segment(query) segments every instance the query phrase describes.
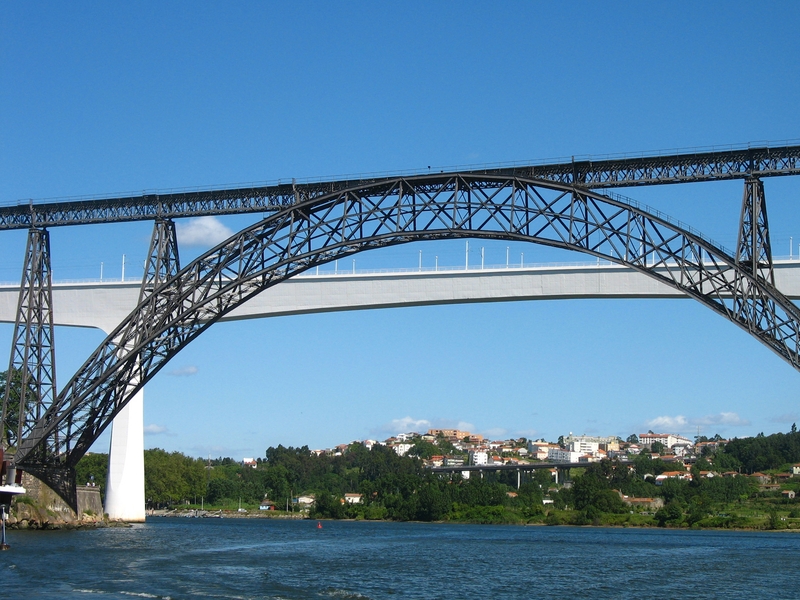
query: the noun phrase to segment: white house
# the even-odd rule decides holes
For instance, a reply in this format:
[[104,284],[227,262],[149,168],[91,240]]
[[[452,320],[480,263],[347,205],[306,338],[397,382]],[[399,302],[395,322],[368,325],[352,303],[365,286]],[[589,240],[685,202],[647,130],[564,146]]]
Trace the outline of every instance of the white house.
[[409,450],[413,447],[413,444],[406,442],[402,442],[400,443],[396,443],[389,446],[400,456],[405,456]]

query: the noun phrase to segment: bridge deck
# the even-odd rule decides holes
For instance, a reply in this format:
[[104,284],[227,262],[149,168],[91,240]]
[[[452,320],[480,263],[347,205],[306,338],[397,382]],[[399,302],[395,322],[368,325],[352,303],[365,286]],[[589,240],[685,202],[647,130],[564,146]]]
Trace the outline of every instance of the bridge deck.
[[[480,302],[567,299],[626,298],[650,298],[681,299],[687,297],[675,289],[627,267],[606,264],[596,265],[585,264],[568,266],[557,265],[531,268],[473,269],[468,270],[333,274],[297,276],[265,291],[222,319],[231,320],[349,310]],[[110,331],[130,313],[138,300],[140,283],[136,282],[84,282],[80,283],[55,283],[53,287],[54,318],[57,325],[92,327]],[[800,260],[775,262],[776,285],[789,299],[800,299]],[[19,288],[13,285],[0,286],[0,322],[13,322],[16,316]]]
[[[270,212],[303,200],[339,191],[406,177],[449,177],[454,172],[433,174],[428,170],[335,180],[298,183],[291,181],[241,186],[235,188],[154,192],[113,197],[71,198],[0,207],[0,230],[133,221],[155,219]],[[518,164],[459,169],[458,173],[481,177],[516,177],[545,180],[567,185],[577,185],[591,189],[698,182],[800,174],[800,145],[779,145],[716,151],[673,153],[640,156],[574,160],[548,164]]]

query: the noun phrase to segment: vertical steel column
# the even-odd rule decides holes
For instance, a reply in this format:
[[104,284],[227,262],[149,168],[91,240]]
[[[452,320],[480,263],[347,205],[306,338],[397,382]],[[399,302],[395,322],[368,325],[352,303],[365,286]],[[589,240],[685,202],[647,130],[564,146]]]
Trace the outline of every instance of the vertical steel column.
[[770,284],[774,286],[774,276],[766,206],[763,182],[757,178],[751,177],[745,180],[745,185],[742,204],[736,260],[741,267],[754,275],[763,277]]
[[[56,392],[55,357],[49,234],[45,229],[30,228],[29,232],[19,298],[15,329],[3,400],[2,425],[2,447],[13,448],[28,434],[30,429],[54,401]],[[42,452],[46,453],[46,446],[42,446]]]
[[[767,284],[774,287],[774,276],[766,206],[763,182],[756,177],[749,177],[745,182],[740,221],[739,235],[737,247],[736,261],[741,270],[763,280]],[[735,287],[736,293],[733,303],[735,316],[752,332],[757,335],[774,327],[775,321],[775,305],[757,287],[752,281],[740,274],[736,277]]]
[[145,270],[139,297],[139,302],[143,301],[155,288],[177,274],[180,270],[180,265],[175,225],[171,219],[157,219],[154,224],[154,228],[149,249],[147,266]]

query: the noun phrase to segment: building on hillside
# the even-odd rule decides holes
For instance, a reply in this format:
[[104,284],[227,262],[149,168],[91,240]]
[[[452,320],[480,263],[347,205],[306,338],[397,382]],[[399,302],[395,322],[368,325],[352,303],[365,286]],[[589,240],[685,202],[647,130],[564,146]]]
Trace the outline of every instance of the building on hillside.
[[684,470],[685,471],[667,471],[662,473],[655,478],[655,485],[662,485],[666,479],[674,479],[692,481],[692,474]]
[[489,453],[485,451],[470,451],[469,456],[469,463],[476,466],[487,465],[493,463],[489,456]]
[[557,445],[544,442],[528,442],[527,448],[529,453],[529,457],[538,460],[547,460],[549,450],[552,448],[558,448]]
[[247,467],[253,468],[253,469],[257,468],[257,463],[256,459],[252,458],[243,458],[242,461],[242,466]]
[[756,472],[750,476],[756,479],[758,483],[763,484],[767,484],[771,483],[772,479],[770,476],[760,472]]
[[594,455],[598,452],[600,445],[597,441],[588,441],[579,439],[575,439],[566,445],[571,452],[576,452],[582,454],[587,454]]
[[792,471],[791,471],[793,476],[796,476],[800,475],[800,462],[796,464],[792,465]]
[[619,492],[618,492],[623,502],[627,505],[636,508],[643,508],[651,510],[658,510],[664,506],[664,500],[661,498],[655,498],[645,497],[639,498],[626,496]]
[[590,454],[584,454],[578,453],[579,455],[577,462],[582,463],[593,463],[598,462],[602,459],[598,456]]
[[415,445],[408,442],[400,442],[398,443],[394,443],[390,445],[393,451],[400,456],[405,456],[409,450]]
[[435,467],[439,467],[443,465],[444,463],[444,456],[442,455],[435,455],[431,456],[430,461],[431,466]]
[[361,504],[363,499],[363,495],[359,493],[345,493],[344,496],[343,501],[348,504]]
[[664,433],[660,434],[652,433],[643,433],[638,435],[640,444],[649,446],[654,443],[658,442],[671,449],[675,444],[686,444],[691,446],[692,442],[687,438],[674,434]]
[[694,449],[698,456],[706,456],[715,453],[725,445],[729,442],[726,440],[720,440],[716,441],[699,442],[695,444]]
[[582,455],[582,453],[574,452],[556,447],[548,450],[547,460],[551,462],[572,463],[577,463]]
[[445,456],[443,462],[443,466],[463,466],[465,461],[463,457]]
[[453,439],[462,440],[471,436],[471,433],[467,431],[463,431],[456,429],[429,429],[428,434],[436,437],[441,436],[445,437],[447,439]]
[[597,444],[597,447],[606,451],[620,451],[619,438],[616,436],[588,436],[586,435],[576,436],[571,433],[564,438],[564,445],[569,446],[574,443],[581,444]]

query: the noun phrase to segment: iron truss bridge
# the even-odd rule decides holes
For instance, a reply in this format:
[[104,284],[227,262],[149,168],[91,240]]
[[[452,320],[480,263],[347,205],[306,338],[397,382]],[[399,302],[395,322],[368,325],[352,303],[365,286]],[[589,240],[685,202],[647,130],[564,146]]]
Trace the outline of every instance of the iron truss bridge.
[[[38,204],[4,210],[5,228],[28,227],[29,235],[13,346],[3,404],[2,448],[14,456],[6,465],[8,481],[19,466],[45,482],[75,507],[74,466],[139,389],[152,379],[176,354],[211,325],[260,292],[308,269],[367,250],[418,241],[469,238],[523,241],[576,251],[624,265],[654,278],[699,301],[760,341],[800,371],[800,310],[775,287],[762,177],[799,174],[800,146],[715,153],[654,157],[628,160],[391,177],[362,181],[200,193],[179,197],[150,196],[61,204]],[[113,331],[58,393],[55,380],[49,237],[48,226],[144,219],[156,220],[137,308]],[[730,179],[745,179],[737,251],[724,250],[700,234],[625,199],[609,196],[591,188]],[[266,216],[182,268],[180,264],[173,217],[260,211],[272,209]]]
[[[16,206],[0,207],[0,229],[27,229],[31,227],[47,227],[201,216],[274,212],[296,203],[314,199],[351,189],[377,185],[390,181],[395,177],[349,179],[310,183],[291,183],[231,189],[166,193],[156,193],[131,196],[21,204]],[[677,183],[711,181],[800,174],[800,145],[746,148],[735,150],[599,160],[584,160],[550,164],[517,166],[463,171],[464,175],[511,177],[546,181],[592,189],[601,189]]]

